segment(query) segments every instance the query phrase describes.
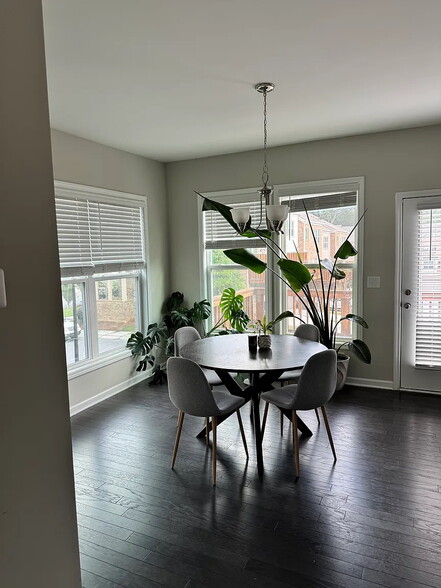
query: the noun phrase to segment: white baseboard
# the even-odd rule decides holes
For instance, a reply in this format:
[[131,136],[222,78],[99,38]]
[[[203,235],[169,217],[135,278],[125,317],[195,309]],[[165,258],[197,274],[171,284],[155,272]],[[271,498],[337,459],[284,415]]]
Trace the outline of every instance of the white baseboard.
[[142,381],[150,377],[152,372],[146,370],[145,372],[141,372],[118,384],[88,399],[70,407],[70,416],[73,416],[101,402],[106,399],[111,397],[123,391],[129,387]]
[[392,390],[394,389],[393,381],[383,380],[371,379],[361,378],[347,377],[346,384],[360,387],[373,388]]

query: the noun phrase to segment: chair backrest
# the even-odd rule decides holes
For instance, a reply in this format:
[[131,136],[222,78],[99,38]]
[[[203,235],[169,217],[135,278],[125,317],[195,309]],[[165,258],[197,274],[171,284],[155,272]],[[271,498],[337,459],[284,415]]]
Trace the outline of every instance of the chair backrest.
[[174,335],[174,350],[175,356],[180,356],[180,350],[187,344],[197,340],[201,339],[199,332],[194,327],[190,326],[185,326],[177,329]]
[[313,341],[320,342],[320,334],[318,329],[315,325],[306,323],[304,324],[300,324],[295,330],[294,335],[301,338]]
[[191,360],[179,357],[170,357],[167,362],[167,376],[169,393],[170,399],[174,406],[185,413],[195,416],[203,416],[201,417],[214,416],[221,414],[205,375],[200,366]]
[[328,349],[312,356],[306,363],[301,372],[297,386],[295,398],[295,410],[307,410],[320,407],[326,404],[335,391],[337,379],[337,352],[333,349]]

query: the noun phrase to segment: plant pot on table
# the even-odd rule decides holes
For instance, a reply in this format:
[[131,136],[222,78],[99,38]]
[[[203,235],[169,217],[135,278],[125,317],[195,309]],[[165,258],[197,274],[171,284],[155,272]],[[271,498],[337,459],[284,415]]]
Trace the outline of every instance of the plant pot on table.
[[263,334],[258,336],[258,347],[261,349],[267,349],[271,348],[271,336],[267,334]]

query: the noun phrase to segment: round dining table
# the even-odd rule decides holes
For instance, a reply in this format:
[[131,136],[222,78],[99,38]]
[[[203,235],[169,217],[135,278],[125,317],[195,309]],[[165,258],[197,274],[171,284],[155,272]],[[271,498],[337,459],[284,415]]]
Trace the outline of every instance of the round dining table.
[[[289,335],[271,335],[271,349],[259,349],[255,352],[249,351],[247,334],[230,335],[207,337],[185,345],[180,351],[181,356],[192,360],[202,367],[214,370],[230,393],[239,396],[252,403],[252,419],[254,430],[258,471],[261,475],[263,470],[262,437],[259,406],[260,393],[273,388],[273,383],[286,371],[302,368],[310,357],[326,348],[323,344]],[[250,384],[244,388],[233,378],[232,373],[249,374]],[[305,435],[311,436],[312,432],[301,419],[297,418],[299,430]],[[291,419],[291,411],[282,411],[287,417]],[[228,418],[230,414],[218,419],[218,423]],[[205,428],[197,436],[201,437],[205,436]]]

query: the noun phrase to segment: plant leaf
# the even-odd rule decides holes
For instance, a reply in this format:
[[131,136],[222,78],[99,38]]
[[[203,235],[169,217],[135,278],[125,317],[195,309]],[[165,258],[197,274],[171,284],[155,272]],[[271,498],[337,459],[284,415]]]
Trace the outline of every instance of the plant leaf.
[[244,299],[241,294],[237,294],[233,287],[224,289],[222,293],[219,305],[223,315],[230,323],[231,327],[239,332],[243,332],[248,324],[249,320],[249,317],[243,309],[243,303]]
[[247,250],[242,248],[238,248],[223,251],[225,255],[234,262],[245,267],[258,274],[264,272],[267,267],[267,264]]
[[203,198],[203,202],[202,211],[213,211],[217,212],[233,227],[235,231],[239,233],[239,227],[234,221],[232,217],[231,211],[231,207],[207,198],[198,192],[196,191],[194,192]]
[[308,268],[299,262],[287,259],[279,259],[278,264],[281,269],[283,275],[289,283],[291,287],[295,292],[299,292],[303,287],[311,281],[312,275]]
[[144,337],[143,333],[139,332],[131,334],[125,346],[130,349],[132,356],[147,355],[145,354],[149,353],[152,347],[151,342],[149,337]]
[[324,259],[320,261],[320,265],[325,269],[329,271],[332,277],[337,280],[340,280],[346,277],[346,273],[341,270],[335,266],[334,267],[334,262],[333,262],[329,259]]
[[334,256],[335,259],[346,259],[349,257],[357,255],[358,252],[348,240],[345,240],[342,245],[341,245],[337,251]]
[[353,352],[355,356],[363,362],[369,364],[371,363],[371,353],[368,346],[363,341],[359,339],[355,339],[354,341],[348,343],[348,348]]
[[364,328],[369,328],[367,323],[363,318],[358,315],[352,314],[347,314],[346,316],[342,318],[342,321],[346,319],[355,322],[360,325]]
[[204,320],[208,318],[211,314],[211,306],[208,300],[205,299],[199,302],[195,302],[192,309],[192,318],[199,320]]
[[181,309],[172,311],[171,315],[171,319],[172,325],[176,327],[191,326],[192,321],[191,314],[189,310],[185,308]]
[[272,321],[266,327],[272,330],[272,329],[277,323],[286,318],[295,318],[295,315],[290,311],[284,311],[279,315]]
[[228,206],[205,197],[197,191],[195,193],[203,198],[203,202],[202,211],[213,211],[217,212],[232,226],[235,231],[248,238],[255,238],[257,235],[265,238],[271,238],[271,232],[266,229],[253,229],[251,226],[251,216],[246,225],[243,233],[240,233],[238,225],[233,220],[231,212],[232,208]]

